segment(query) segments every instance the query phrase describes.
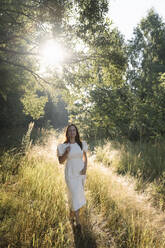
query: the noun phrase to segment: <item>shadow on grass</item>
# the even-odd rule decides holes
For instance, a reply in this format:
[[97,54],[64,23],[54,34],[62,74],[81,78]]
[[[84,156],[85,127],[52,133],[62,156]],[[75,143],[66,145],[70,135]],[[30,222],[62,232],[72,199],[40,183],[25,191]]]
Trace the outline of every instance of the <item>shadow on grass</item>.
[[95,236],[93,232],[92,231],[91,227],[88,226],[83,224],[81,230],[81,231],[77,229],[75,225],[72,222],[71,224],[72,228],[74,237],[74,240],[75,248],[97,248]]

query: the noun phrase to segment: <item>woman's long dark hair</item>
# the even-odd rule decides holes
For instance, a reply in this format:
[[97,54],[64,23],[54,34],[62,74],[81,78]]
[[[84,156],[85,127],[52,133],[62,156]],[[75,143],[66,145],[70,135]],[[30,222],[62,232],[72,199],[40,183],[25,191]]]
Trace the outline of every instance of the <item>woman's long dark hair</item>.
[[76,130],[76,135],[75,140],[76,142],[80,147],[82,151],[82,143],[80,139],[80,134],[79,136],[78,128],[75,126],[77,125],[71,124],[67,126],[66,133],[66,139],[64,143],[69,143],[70,142],[69,139],[68,135],[68,131],[71,126],[74,126]]

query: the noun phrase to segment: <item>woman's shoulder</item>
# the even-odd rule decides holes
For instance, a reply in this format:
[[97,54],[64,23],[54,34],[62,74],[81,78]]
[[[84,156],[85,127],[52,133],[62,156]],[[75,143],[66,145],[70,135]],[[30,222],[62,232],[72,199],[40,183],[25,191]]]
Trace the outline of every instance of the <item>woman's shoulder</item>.
[[64,148],[68,146],[68,143],[61,143],[57,145],[57,147]]
[[65,150],[68,145],[67,143],[61,143],[63,144],[58,144],[57,147],[57,152],[58,156],[62,156],[64,154]]

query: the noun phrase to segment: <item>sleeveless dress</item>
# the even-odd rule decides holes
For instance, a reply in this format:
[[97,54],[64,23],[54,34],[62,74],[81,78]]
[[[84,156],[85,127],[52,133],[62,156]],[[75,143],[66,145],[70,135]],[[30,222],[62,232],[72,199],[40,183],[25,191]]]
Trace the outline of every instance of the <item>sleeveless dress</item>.
[[87,152],[88,148],[87,144],[84,140],[82,143],[82,151],[80,147],[77,143],[72,144],[68,143],[64,144],[59,144],[57,147],[57,154],[58,156],[62,156],[64,154],[65,150],[69,145],[70,147],[70,152],[68,153],[68,157],[65,163],[65,179],[68,191],[68,197],[69,203],[73,211],[76,211],[86,204],[86,202],[84,190],[84,185],[86,177],[86,175],[81,175],[80,172],[84,167],[83,155],[83,151]]

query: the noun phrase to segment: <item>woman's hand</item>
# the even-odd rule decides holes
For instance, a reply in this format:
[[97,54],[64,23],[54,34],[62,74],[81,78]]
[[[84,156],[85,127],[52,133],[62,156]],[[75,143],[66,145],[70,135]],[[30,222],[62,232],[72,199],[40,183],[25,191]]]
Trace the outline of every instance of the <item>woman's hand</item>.
[[70,150],[70,146],[67,147],[65,152],[68,154]]
[[84,168],[80,171],[80,175],[86,175],[87,167],[87,156],[86,152],[83,152]]
[[84,167],[80,172],[80,175],[86,175],[86,170],[88,170]]
[[70,146],[68,146],[65,150],[64,154],[63,155],[58,157],[60,165],[61,164],[67,159],[68,154],[70,150]]

